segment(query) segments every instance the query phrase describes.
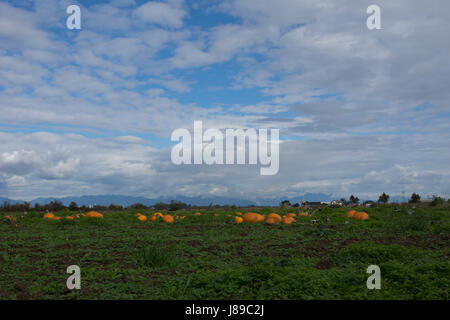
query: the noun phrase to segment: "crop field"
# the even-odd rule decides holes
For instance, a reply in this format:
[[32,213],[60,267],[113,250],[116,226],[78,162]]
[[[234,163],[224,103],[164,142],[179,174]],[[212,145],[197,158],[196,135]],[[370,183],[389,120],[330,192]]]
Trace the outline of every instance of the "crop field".
[[[323,208],[309,211],[310,215],[299,215],[300,209],[249,208],[234,210],[204,210],[195,215],[198,210],[168,212],[174,219],[173,223],[166,222],[153,211],[147,210],[105,211],[102,218],[77,216],[71,211],[53,212],[62,219],[45,219],[42,212],[31,212],[22,218],[18,214],[9,214],[18,220],[10,223],[5,217],[0,225],[0,299],[269,299],[450,299],[450,265],[449,261],[450,207],[446,205],[439,207],[400,205],[382,205],[372,208],[353,208],[367,213],[370,219],[360,220],[345,217],[350,208]],[[69,265],[78,265],[81,271],[81,289],[70,290],[65,286],[69,275],[66,270]],[[369,265],[379,265],[381,273],[381,289],[369,290],[366,285]],[[266,221],[236,223],[237,211],[261,213]],[[266,223],[268,215],[275,211],[281,216],[296,213],[290,224]],[[136,213],[144,215],[147,219],[141,218]]]

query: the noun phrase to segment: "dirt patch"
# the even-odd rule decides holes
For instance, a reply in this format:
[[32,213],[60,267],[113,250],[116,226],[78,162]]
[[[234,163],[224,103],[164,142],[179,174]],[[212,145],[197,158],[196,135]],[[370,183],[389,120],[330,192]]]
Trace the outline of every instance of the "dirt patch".
[[333,260],[330,258],[324,258],[317,263],[316,268],[324,270],[332,268],[334,265]]

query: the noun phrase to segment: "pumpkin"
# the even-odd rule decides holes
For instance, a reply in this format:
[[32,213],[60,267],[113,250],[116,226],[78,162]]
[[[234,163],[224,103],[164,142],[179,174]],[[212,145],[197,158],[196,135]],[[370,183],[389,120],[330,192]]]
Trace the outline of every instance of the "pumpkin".
[[238,224],[243,222],[243,218],[238,216],[236,217],[235,218],[235,222]]
[[268,219],[271,219],[272,218],[278,221],[279,222],[281,222],[282,219],[281,216],[276,213],[271,213],[270,215],[269,213]]
[[240,212],[236,212],[236,215],[241,216],[242,216],[242,213]]
[[66,216],[65,219],[72,220],[74,220],[74,216]]
[[62,218],[58,216],[54,216],[51,218],[49,219],[55,220],[59,220]]
[[347,218],[354,218],[354,216],[356,212],[355,210],[350,210],[352,211],[348,211],[346,215]]
[[143,215],[140,215],[136,218],[139,220],[143,222],[147,221],[147,217]]
[[304,212],[301,212],[297,215],[302,216],[308,216],[308,213]]
[[187,217],[185,216],[180,216],[180,219],[185,219]]
[[143,214],[139,213],[136,213],[135,216],[139,217],[139,216]]
[[152,216],[151,221],[157,221],[158,218],[159,220],[159,216],[154,216],[156,215]]
[[282,219],[281,223],[285,225],[289,225],[293,223],[294,221],[295,223],[295,219],[291,217],[286,217]]
[[213,215],[216,217],[218,217],[220,215],[216,213],[216,214]]
[[368,214],[364,212],[356,212],[353,217],[354,218],[358,220],[368,220],[369,218]]
[[9,216],[5,216],[3,220],[4,222],[8,223],[13,224],[17,222],[17,219],[14,217]]
[[54,215],[53,213],[48,213],[44,214],[43,218],[50,219],[51,219],[55,216]]
[[262,214],[254,213],[245,213],[243,217],[243,221],[252,223],[256,223],[264,221],[264,216],[260,215]]
[[287,217],[291,217],[292,218],[296,216],[296,214],[294,213],[289,213],[288,212]]
[[228,217],[232,217],[232,215],[231,214],[227,214]]
[[280,223],[281,221],[281,219],[278,219],[274,217],[270,217],[264,222],[267,224],[274,225],[272,224]]
[[199,212],[195,212],[194,215],[197,216],[201,216],[201,213]]
[[87,218],[103,218],[103,215],[102,214],[95,211],[91,211],[89,212],[84,216]]
[[171,215],[167,214],[168,215],[164,215],[162,218],[163,222],[168,223],[172,223],[174,222],[174,218]]
[[256,213],[245,213],[243,217],[243,221],[251,223],[256,223],[260,221],[260,219]]

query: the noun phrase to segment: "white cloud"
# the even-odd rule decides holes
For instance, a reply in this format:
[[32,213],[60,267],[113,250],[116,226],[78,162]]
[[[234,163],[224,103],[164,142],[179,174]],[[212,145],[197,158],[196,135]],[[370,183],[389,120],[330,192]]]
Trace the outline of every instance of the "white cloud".
[[159,2],[147,2],[139,7],[134,11],[134,15],[143,21],[149,23],[153,23],[161,25],[175,28],[179,28],[183,26],[183,19],[187,13],[182,8],[171,6],[167,3]]
[[[117,0],[106,4],[95,4],[83,8],[83,29],[75,34],[63,32],[65,16],[64,1],[37,1],[28,11],[7,3],[0,3],[0,106],[2,128],[16,132],[29,126],[58,133],[10,134],[0,132],[0,191],[16,196],[104,193],[187,195],[216,194],[225,193],[245,197],[294,195],[305,191],[326,192],[344,196],[348,193],[411,192],[419,190],[449,195],[449,176],[448,127],[450,69],[447,59],[450,43],[446,34],[450,23],[443,13],[449,8],[448,1],[381,1],[383,30],[371,32],[365,27],[366,9],[370,1],[299,1],[239,0],[204,2],[195,8],[206,14],[223,13],[235,16],[233,22],[213,25],[187,25],[189,13],[184,1],[149,2],[138,7],[134,1]],[[193,120],[200,120],[208,127],[228,128],[263,127],[281,128],[282,137],[300,137],[305,141],[286,141],[281,149],[280,173],[276,177],[261,178],[257,167],[174,167],[168,160],[168,151],[147,147],[150,142],[137,136],[157,135],[166,140],[175,128],[192,127]],[[215,107],[201,105],[202,87],[223,88],[217,95]],[[230,98],[241,93],[248,103],[226,103],[228,91]],[[219,84],[203,83],[202,75],[221,80]],[[245,90],[261,92],[262,99],[248,97]],[[216,64],[226,64],[228,74],[215,71]],[[94,138],[63,133],[78,132]]]

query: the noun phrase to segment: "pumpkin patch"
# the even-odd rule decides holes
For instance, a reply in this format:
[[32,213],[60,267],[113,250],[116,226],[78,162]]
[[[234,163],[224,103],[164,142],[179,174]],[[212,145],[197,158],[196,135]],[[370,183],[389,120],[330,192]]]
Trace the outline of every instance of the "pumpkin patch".
[[[94,211],[82,209],[84,214],[67,209],[50,212],[32,212],[23,218],[19,212],[3,213],[0,234],[4,243],[0,250],[0,260],[2,283],[7,283],[9,274],[20,277],[19,271],[39,269],[36,275],[51,279],[57,271],[55,291],[42,280],[46,297],[72,298],[71,293],[64,293],[65,264],[77,264],[79,260],[85,275],[100,280],[91,288],[87,282],[84,290],[76,293],[80,298],[98,298],[96,288],[118,298],[134,297],[139,299],[165,297],[202,299],[235,297],[246,298],[338,298],[351,299],[359,294],[365,298],[397,297],[413,298],[422,290],[434,298],[437,292],[445,297],[447,293],[440,285],[447,275],[446,240],[441,222],[446,213],[444,209],[426,211],[427,207],[414,208],[398,205],[386,208],[382,205],[374,208],[356,205],[348,208],[304,208],[305,214],[296,208],[253,207],[242,209],[242,216],[231,208],[203,207],[199,209],[162,210],[158,213],[150,209],[107,210],[97,206]],[[383,271],[385,279],[399,279],[400,271],[421,284],[416,286],[408,280],[408,286],[402,287],[402,282],[395,282],[396,289],[389,288],[387,281],[383,292],[366,290],[367,266],[386,260]],[[34,249],[45,254],[43,261],[33,258]],[[0,290],[0,296],[9,298],[7,290]],[[39,298],[42,293],[37,290],[34,297]],[[36,285],[31,280],[27,283],[32,288]],[[415,210],[418,214],[409,214],[407,210]],[[53,265],[63,266],[58,272]],[[428,282],[436,278],[432,288]],[[14,286],[7,288],[16,294]],[[420,276],[416,276],[416,270],[421,270]],[[355,212],[350,215],[348,211],[354,208]],[[123,276],[124,286],[120,285]]]

